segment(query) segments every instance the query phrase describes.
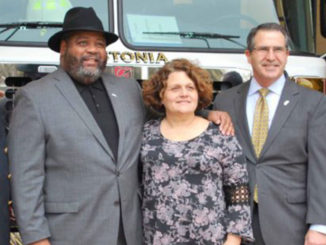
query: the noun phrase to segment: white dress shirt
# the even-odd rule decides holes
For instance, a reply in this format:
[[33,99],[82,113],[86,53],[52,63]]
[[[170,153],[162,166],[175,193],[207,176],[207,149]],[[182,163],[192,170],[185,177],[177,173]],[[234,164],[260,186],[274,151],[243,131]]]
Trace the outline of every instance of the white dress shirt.
[[[284,87],[286,79],[283,74],[277,81],[271,84],[268,88],[270,92],[266,96],[266,100],[268,105],[269,111],[269,127],[270,129],[281,95],[282,91]],[[246,107],[246,112],[249,129],[250,135],[252,135],[252,131],[255,111],[256,103],[260,96],[259,91],[262,87],[256,80],[254,77],[251,80],[250,85],[247,96]],[[312,224],[310,227],[310,229],[326,234],[326,225]]]

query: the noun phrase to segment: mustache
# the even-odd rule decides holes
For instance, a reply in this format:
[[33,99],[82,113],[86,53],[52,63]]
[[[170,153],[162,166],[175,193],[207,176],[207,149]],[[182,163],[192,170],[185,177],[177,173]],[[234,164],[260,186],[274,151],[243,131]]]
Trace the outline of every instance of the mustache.
[[89,59],[93,59],[97,62],[101,63],[101,59],[99,55],[97,54],[93,54],[95,55],[84,55],[80,58],[80,62],[81,62],[85,61]]
[[261,64],[266,65],[279,65],[279,63],[274,61],[270,62],[268,61],[266,61]]

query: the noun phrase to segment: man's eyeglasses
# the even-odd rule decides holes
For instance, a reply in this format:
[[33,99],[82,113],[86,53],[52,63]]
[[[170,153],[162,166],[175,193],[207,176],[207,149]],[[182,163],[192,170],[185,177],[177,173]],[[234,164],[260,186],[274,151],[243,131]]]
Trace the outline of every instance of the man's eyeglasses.
[[274,51],[272,52],[277,55],[278,54],[284,54],[287,50],[287,48],[283,47],[271,47],[261,46],[263,47],[259,47],[253,48],[253,51],[255,51],[260,54],[263,55],[267,55],[270,51],[270,50]]

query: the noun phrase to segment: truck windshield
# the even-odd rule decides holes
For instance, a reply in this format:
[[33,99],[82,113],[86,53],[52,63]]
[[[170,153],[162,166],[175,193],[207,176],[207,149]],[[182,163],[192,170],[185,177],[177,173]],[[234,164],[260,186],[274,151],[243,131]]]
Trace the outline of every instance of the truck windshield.
[[92,6],[102,21],[105,29],[108,30],[109,22],[108,13],[110,1],[104,0],[37,0],[0,0],[0,44],[18,44],[26,45],[26,43],[32,44],[34,43],[39,44],[41,43],[45,44],[52,35],[61,29],[63,19],[67,10],[75,6],[83,6],[87,7]]
[[288,31],[289,32],[293,47],[292,47],[294,51],[299,51],[306,52],[315,53],[315,49],[314,38],[316,34],[315,24],[313,20],[313,8],[312,1],[302,0],[289,1],[287,0],[278,1],[280,7],[278,8],[280,13],[279,12],[280,19],[285,20]]
[[238,49],[242,50],[246,45],[246,38],[249,31],[252,27],[264,22],[279,22],[273,0],[123,0],[121,4],[123,16],[123,39],[130,45],[134,47],[168,48],[175,49],[189,48],[200,49]]

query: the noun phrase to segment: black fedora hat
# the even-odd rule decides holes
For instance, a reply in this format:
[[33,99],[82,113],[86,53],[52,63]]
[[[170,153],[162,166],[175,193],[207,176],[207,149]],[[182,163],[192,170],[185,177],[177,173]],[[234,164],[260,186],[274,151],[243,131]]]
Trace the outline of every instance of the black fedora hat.
[[63,26],[62,30],[56,33],[48,39],[48,44],[49,48],[56,52],[60,52],[60,43],[63,35],[69,32],[80,31],[91,31],[103,33],[106,39],[106,44],[108,45],[114,42],[118,39],[118,36],[113,33],[108,32],[104,31],[104,29],[101,21],[96,14],[92,7],[88,8],[80,7],[74,7],[67,11],[64,19]]

